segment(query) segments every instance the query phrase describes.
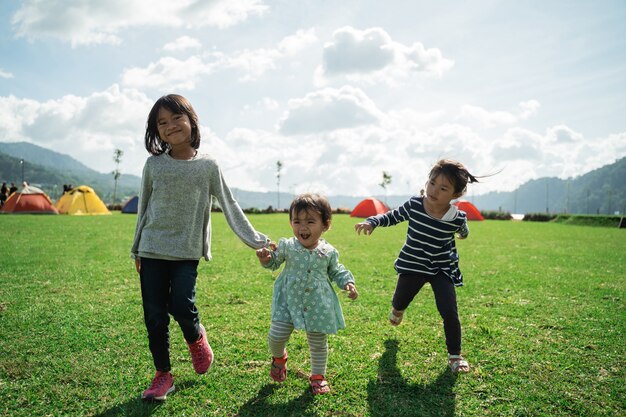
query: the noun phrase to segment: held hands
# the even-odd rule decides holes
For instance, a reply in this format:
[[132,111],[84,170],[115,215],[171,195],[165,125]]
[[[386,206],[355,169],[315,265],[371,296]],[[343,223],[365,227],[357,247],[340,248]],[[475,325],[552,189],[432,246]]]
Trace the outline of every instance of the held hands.
[[354,227],[356,232],[360,235],[362,230],[364,235],[371,235],[373,232],[374,228],[369,223],[365,222],[357,223]]
[[355,285],[352,283],[348,283],[344,288],[345,291],[348,291],[348,297],[353,300],[355,300],[358,296],[358,292]]
[[277,249],[277,246],[275,242],[269,242],[271,243],[267,247],[259,249],[255,252],[259,260],[262,265],[267,265],[271,260],[271,253]]

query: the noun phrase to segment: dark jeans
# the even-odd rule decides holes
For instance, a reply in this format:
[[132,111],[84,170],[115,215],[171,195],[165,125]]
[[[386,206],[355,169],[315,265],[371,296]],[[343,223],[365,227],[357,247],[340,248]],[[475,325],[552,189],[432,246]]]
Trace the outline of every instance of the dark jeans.
[[459,355],[461,352],[461,327],[457,309],[456,294],[455,287],[451,279],[441,274],[436,276],[399,274],[397,284],[393,298],[392,303],[393,308],[397,310],[402,311],[406,309],[427,281],[430,283],[433,291],[437,308],[443,320],[444,331],[448,353],[452,355]]
[[198,311],[195,305],[195,289],[198,261],[175,261],[141,258],[140,279],[145,323],[148,333],[149,347],[153,357],[155,368],[160,371],[169,371],[171,367],[169,352],[169,313],[173,316],[180,326],[186,341],[195,342],[200,336]]

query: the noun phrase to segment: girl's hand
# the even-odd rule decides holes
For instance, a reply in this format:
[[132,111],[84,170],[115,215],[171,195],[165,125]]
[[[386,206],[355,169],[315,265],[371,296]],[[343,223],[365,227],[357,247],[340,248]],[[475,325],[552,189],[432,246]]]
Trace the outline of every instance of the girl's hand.
[[369,223],[365,222],[357,223],[354,227],[356,232],[360,235],[362,230],[364,234],[365,235],[371,235],[373,232],[374,228]]
[[259,260],[262,265],[267,265],[271,260],[271,255],[272,251],[276,250],[277,246],[274,242],[272,242],[267,246],[269,247],[259,249],[255,252]]
[[345,286],[344,290],[345,290],[349,292],[348,297],[353,300],[355,300],[358,296],[358,292],[355,285],[353,283],[349,283]]
[[139,273],[140,273],[141,267],[141,259],[138,257],[135,258],[135,262],[136,272]]

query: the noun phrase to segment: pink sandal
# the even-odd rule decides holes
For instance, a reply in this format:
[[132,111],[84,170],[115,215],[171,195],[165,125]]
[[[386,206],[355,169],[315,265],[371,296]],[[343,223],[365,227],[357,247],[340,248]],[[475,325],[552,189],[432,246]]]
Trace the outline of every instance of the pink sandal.
[[314,395],[326,394],[330,392],[330,388],[324,376],[324,375],[317,374],[313,375],[309,378],[310,380],[310,384],[313,396]]
[[270,372],[270,376],[274,381],[278,382],[282,382],[286,380],[287,369],[286,364],[288,357],[286,349],[283,356],[279,358],[273,356],[272,360]]

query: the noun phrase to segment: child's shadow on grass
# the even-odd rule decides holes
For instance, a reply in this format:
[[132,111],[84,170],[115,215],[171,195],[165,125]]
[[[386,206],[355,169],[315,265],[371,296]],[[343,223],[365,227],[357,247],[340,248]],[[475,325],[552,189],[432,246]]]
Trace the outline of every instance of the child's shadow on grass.
[[[95,417],[126,417],[130,416],[134,417],[145,416],[149,416],[156,412],[165,403],[160,401],[148,402],[142,401],[140,394],[130,399],[123,404],[119,404],[99,414],[96,414]],[[196,385],[197,381],[187,381],[180,383],[176,383],[174,392],[168,395],[168,398],[177,395],[177,391],[181,391],[192,386]]]
[[377,379],[368,383],[368,401],[370,412],[372,417],[393,416],[443,416],[450,417],[455,415],[455,396],[453,389],[457,376],[446,368],[432,383],[426,385],[422,384],[410,384],[403,378],[397,365],[398,340],[385,340],[386,349],[379,361],[379,367]]
[[294,416],[301,417],[316,416],[317,414],[307,411],[309,404],[313,402],[313,397],[309,389],[305,389],[301,395],[286,403],[274,404],[267,402],[268,398],[272,396],[276,390],[280,388],[279,384],[269,383],[260,389],[256,397],[251,399],[241,406],[236,415],[238,417],[248,417],[262,415],[266,415],[276,417],[281,417]]

